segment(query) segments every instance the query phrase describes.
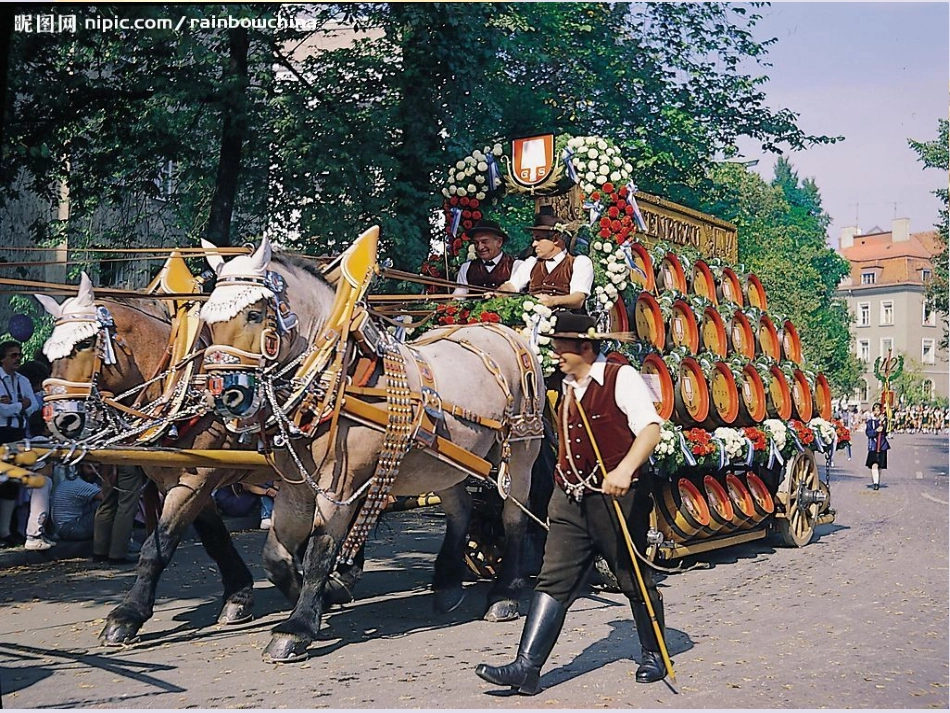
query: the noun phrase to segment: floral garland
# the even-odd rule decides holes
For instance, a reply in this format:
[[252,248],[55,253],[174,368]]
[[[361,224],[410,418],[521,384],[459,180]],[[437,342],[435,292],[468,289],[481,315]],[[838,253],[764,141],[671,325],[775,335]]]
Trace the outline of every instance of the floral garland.
[[851,436],[842,425],[815,417],[807,424],[794,420],[786,422],[776,419],[768,419],[760,425],[736,428],[720,427],[711,432],[701,428],[684,428],[669,421],[662,423],[660,440],[651,459],[652,466],[659,475],[670,477],[684,467],[696,467],[715,470],[730,466],[762,466],[770,468],[782,465],[796,453],[807,449],[828,454],[833,443],[838,448],[845,448],[850,440],[835,439],[835,435],[842,428],[847,439]]

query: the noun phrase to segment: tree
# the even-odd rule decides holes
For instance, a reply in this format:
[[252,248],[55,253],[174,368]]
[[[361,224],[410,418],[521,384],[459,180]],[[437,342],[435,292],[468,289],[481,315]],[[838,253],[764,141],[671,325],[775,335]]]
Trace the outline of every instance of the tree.
[[[943,206],[939,211],[939,219],[936,224],[939,248],[939,252],[934,256],[932,278],[927,290],[928,306],[944,316],[944,331],[940,346],[945,349],[948,347],[947,319],[948,315],[948,198],[948,188],[944,187],[933,192],[942,201]],[[941,118],[938,122],[938,136],[934,141],[920,142],[909,139],[908,142],[926,168],[937,168],[946,173],[950,168],[950,153],[948,131],[948,120]]]
[[739,164],[727,163],[717,165],[709,175],[713,188],[703,209],[738,225],[739,258],[746,268],[758,276],[767,290],[770,311],[790,316],[799,329],[807,361],[826,375],[838,394],[851,394],[862,370],[850,351],[849,323],[852,319],[843,300],[833,296],[838,284],[849,268],[847,262],[827,247],[824,236],[829,220],[822,208],[818,186],[811,180],[801,181],[787,160],[779,159],[772,185]]

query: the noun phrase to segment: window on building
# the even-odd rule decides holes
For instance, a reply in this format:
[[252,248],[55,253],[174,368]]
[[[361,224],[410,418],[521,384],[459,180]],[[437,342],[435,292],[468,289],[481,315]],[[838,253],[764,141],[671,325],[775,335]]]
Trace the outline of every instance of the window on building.
[[922,339],[921,360],[923,364],[935,364],[935,340],[932,338]]
[[894,345],[893,338],[882,338],[880,341],[880,356],[885,359],[889,354],[893,354],[894,349]]
[[929,379],[925,379],[922,384],[923,386],[924,392],[930,400],[933,400],[935,396],[935,385],[933,381]]
[[932,273],[930,269],[921,269],[921,278],[922,282],[926,283],[930,281]]
[[929,304],[925,301],[922,308],[922,324],[925,326],[936,326],[936,313]]
[[880,325],[892,325],[894,321],[894,304],[892,300],[881,301]]
[[869,391],[869,387],[867,381],[862,378],[859,382],[858,386],[855,390],[855,394],[858,401],[864,402],[868,400]]
[[866,340],[858,340],[857,345],[857,355],[859,360],[867,364],[870,360],[870,341],[865,339]]
[[859,303],[857,313],[857,326],[862,327],[870,326],[870,303]]
[[876,274],[873,272],[862,272],[861,277],[861,285],[870,285],[876,283]]

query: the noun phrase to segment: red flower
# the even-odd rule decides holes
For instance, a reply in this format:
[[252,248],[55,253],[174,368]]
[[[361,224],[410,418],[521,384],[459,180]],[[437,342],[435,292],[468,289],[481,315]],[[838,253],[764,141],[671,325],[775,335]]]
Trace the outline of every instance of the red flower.
[[620,221],[615,220],[610,222],[610,227],[613,232],[618,232],[621,228],[622,227]]
[[595,190],[591,193],[590,198],[593,201],[600,201],[601,197],[600,192]]
[[460,203],[463,207],[469,205],[470,199],[466,196],[467,197],[463,197],[460,199]]
[[452,243],[452,247],[453,253],[457,254],[460,249],[461,249],[462,245],[462,241],[460,238],[456,238]]
[[602,188],[604,192],[609,194],[614,192],[614,187],[612,183],[609,182],[604,184]]
[[767,450],[767,441],[765,433],[759,429],[754,427],[745,427],[743,430],[744,434],[753,444],[753,450],[758,451],[763,451]]
[[462,214],[463,218],[468,219],[473,218],[472,211],[471,211],[467,209],[463,210]]
[[482,214],[481,212],[477,210],[473,210],[471,214],[471,217],[476,221],[481,219],[482,218]]
[[471,228],[473,224],[474,223],[470,220],[463,220],[462,223],[463,226],[466,230]]
[[451,206],[457,206],[459,202],[459,198],[456,196],[454,196],[450,198],[449,202]]
[[445,312],[450,315],[454,315],[458,313],[458,307],[454,305],[447,305],[445,308]]
[[470,310],[464,309],[459,312],[459,318],[465,320],[467,320],[470,314]]
[[633,207],[629,205],[627,205],[624,209],[625,212],[627,216],[632,216],[634,212]]
[[600,219],[600,226],[603,228],[609,228],[611,223],[611,222],[610,218],[605,216]]
[[617,218],[619,214],[619,209],[615,206],[611,206],[608,210],[608,216],[612,218]]
[[451,316],[446,316],[442,318],[441,323],[447,325],[452,325],[456,323],[454,318]]
[[599,237],[603,238],[607,238],[611,237],[611,233],[609,229],[610,228],[602,228],[599,233]]
[[619,195],[624,198],[628,195],[628,190],[626,186],[622,186],[619,190]]
[[474,198],[470,198],[469,201],[469,207],[475,209],[473,208],[478,208],[480,204],[478,199]]

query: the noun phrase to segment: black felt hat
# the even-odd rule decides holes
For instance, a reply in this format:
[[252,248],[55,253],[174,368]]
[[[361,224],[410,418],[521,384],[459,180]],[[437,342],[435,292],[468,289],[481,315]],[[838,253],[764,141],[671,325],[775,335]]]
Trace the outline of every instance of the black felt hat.
[[[563,223],[554,212],[552,206],[548,205],[540,206],[539,212],[535,215],[535,225],[525,228],[530,231],[541,231],[553,233],[563,233],[565,230]],[[557,227],[560,223],[562,227]]]
[[564,310],[555,313],[554,333],[550,336],[562,339],[591,340],[601,338],[590,333],[596,328],[596,321],[588,315],[575,313]]
[[489,233],[501,238],[503,242],[509,238],[497,222],[486,219],[481,219],[464,233],[472,239],[476,233]]

